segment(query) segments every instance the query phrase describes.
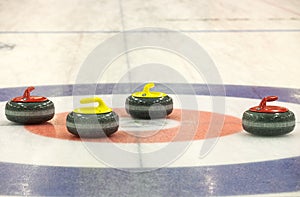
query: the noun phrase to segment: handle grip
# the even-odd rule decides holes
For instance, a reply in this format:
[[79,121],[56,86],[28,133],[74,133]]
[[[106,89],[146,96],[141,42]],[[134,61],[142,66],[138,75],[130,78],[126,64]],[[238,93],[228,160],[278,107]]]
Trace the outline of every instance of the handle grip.
[[275,101],[278,100],[278,96],[266,96],[268,97],[264,97],[259,105],[260,108],[262,109],[266,107],[266,103],[269,102]]
[[96,103],[94,102],[98,103],[98,106],[90,108],[93,111],[97,113],[103,113],[112,111],[111,108],[109,108],[101,98],[97,97],[91,97],[87,98],[84,98],[80,100],[80,103],[83,104]]
[[31,92],[36,88],[32,86],[31,86],[29,87],[24,91],[23,98],[29,99],[30,97],[30,92]]

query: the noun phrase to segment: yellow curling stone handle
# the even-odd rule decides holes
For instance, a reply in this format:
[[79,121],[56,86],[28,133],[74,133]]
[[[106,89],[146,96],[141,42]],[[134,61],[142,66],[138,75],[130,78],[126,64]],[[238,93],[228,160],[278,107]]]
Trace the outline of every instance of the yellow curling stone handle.
[[80,103],[83,104],[87,104],[97,102],[98,104],[98,106],[96,107],[87,107],[79,108],[74,110],[75,113],[88,114],[100,114],[112,112],[112,109],[107,106],[101,98],[97,97],[92,97],[90,98],[84,98],[80,100]]
[[143,91],[141,92],[136,92],[132,94],[133,97],[146,98],[158,98],[167,96],[167,94],[160,92],[150,92],[150,89],[154,87],[156,85],[153,83],[149,83],[145,85]]

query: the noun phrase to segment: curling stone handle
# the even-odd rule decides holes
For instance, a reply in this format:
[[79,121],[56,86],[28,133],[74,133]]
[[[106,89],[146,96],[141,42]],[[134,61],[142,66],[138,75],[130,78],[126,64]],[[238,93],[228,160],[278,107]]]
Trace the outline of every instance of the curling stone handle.
[[34,90],[35,88],[32,86],[29,87],[24,91],[23,98],[28,99],[30,98],[30,92]]
[[111,110],[105,103],[101,98],[97,97],[91,97],[89,98],[84,98],[80,100],[80,103],[83,104],[87,104],[97,102],[98,104],[98,106],[94,108],[99,112],[107,111],[111,111]]
[[267,96],[269,97],[264,97],[259,105],[260,108],[262,109],[266,107],[266,103],[269,102],[278,100],[278,97],[276,96]]
[[153,83],[149,83],[145,85],[143,90],[143,94],[147,94],[146,95],[150,94],[150,89],[154,87],[156,85]]

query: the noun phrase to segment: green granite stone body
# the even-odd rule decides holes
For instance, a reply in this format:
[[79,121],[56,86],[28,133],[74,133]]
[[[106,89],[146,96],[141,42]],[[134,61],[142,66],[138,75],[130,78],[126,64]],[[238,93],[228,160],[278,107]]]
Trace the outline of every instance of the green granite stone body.
[[6,103],[5,112],[5,114],[8,120],[18,123],[25,124],[36,124],[45,122],[53,118],[54,116],[55,110],[53,102],[49,100],[41,102],[16,102],[10,101]]
[[66,125],[69,132],[77,136],[85,138],[95,138],[109,136],[117,131],[119,126],[119,117],[116,113],[112,111],[112,112],[100,114],[84,114],[73,112],[69,113],[66,120]]
[[162,97],[158,98],[143,98],[135,97],[131,95],[126,100],[125,106],[127,113],[131,115],[133,118],[146,119],[154,119],[163,118],[170,114],[172,112],[173,108],[173,102],[171,97],[167,96]]
[[255,135],[266,136],[274,136],[283,135],[289,133],[294,130],[295,124],[295,116],[293,112],[292,111],[273,113],[269,113],[253,112],[249,110],[248,110],[243,114],[242,121],[242,125],[245,131],[246,131]]

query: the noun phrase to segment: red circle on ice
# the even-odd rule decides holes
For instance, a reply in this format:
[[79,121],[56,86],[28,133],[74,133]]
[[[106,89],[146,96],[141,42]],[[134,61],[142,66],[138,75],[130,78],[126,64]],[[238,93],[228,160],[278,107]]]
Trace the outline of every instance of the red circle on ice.
[[[50,121],[46,123],[39,125],[26,125],[25,128],[29,131],[35,134],[47,137],[62,139],[67,140],[81,141],[102,142],[125,143],[154,143],[169,142],[180,141],[199,140],[203,139],[229,135],[232,134],[237,133],[242,131],[241,119],[232,116],[226,115],[224,117],[224,123],[221,131],[218,131],[208,134],[209,127],[212,126],[210,122],[213,113],[211,112],[188,110],[174,109],[173,112],[166,118],[176,121],[181,122],[183,112],[190,115],[192,120],[195,116],[199,118],[198,124],[195,132],[195,124],[180,124],[174,127],[165,129],[163,127],[161,130],[154,132],[149,130],[145,131],[141,127],[141,132],[149,132],[154,135],[143,135],[147,137],[141,137],[133,135],[129,132],[120,130],[115,133],[108,138],[89,139],[79,138],[73,135],[67,131],[66,126],[66,117],[68,113],[60,113],[56,114],[54,118]],[[114,109],[114,111],[118,113],[120,117],[129,117],[124,109]]]

